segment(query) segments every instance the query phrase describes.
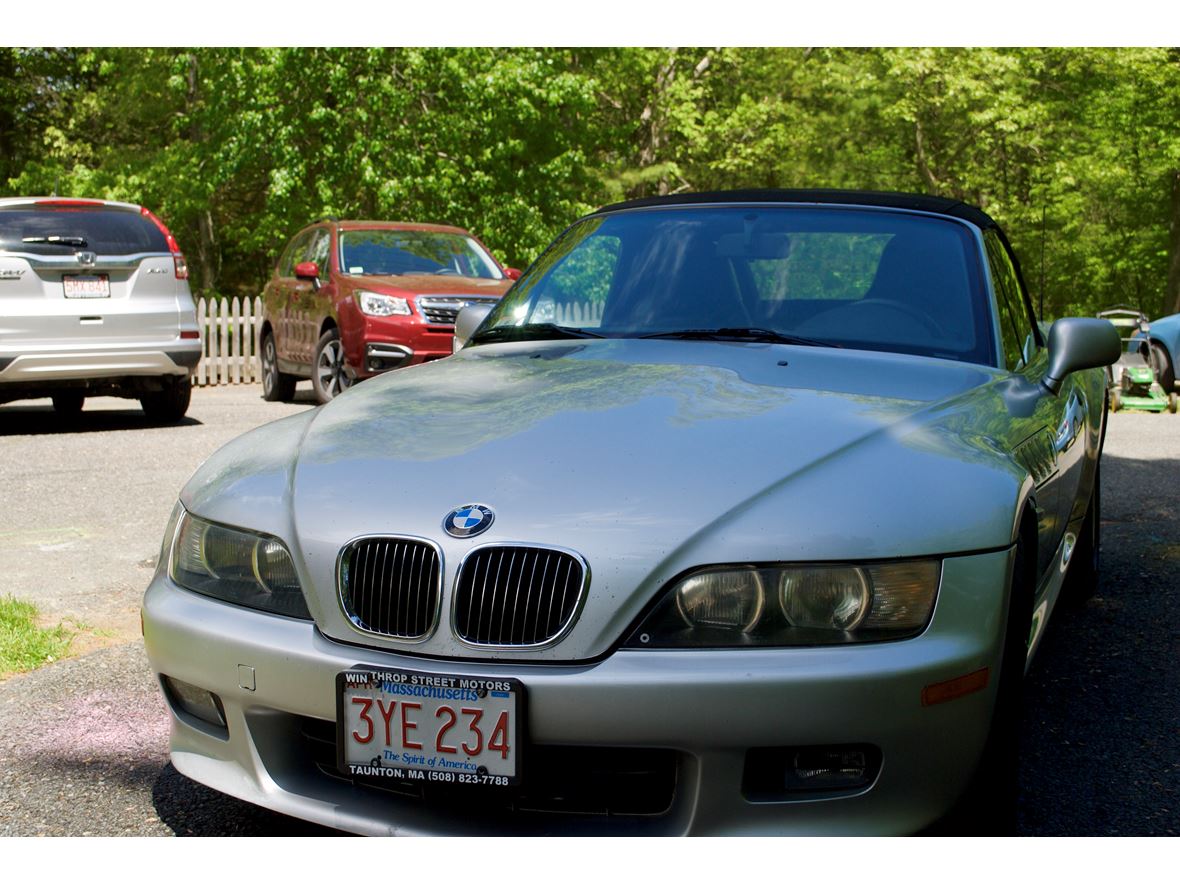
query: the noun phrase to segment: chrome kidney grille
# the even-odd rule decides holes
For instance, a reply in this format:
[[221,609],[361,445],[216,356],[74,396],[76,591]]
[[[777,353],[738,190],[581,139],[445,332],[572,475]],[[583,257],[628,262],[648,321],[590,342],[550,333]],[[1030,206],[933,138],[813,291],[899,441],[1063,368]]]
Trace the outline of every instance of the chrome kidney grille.
[[358,628],[367,632],[416,641],[428,635],[435,624],[441,589],[440,557],[435,547],[422,541],[399,538],[368,538],[353,542],[343,553],[340,566],[340,595],[345,612]]
[[472,645],[506,647],[529,647],[547,644],[561,635],[574,619],[586,585],[586,566],[578,557],[556,549],[520,546],[489,546],[474,550],[463,562],[456,582],[453,615],[455,633],[464,641]]

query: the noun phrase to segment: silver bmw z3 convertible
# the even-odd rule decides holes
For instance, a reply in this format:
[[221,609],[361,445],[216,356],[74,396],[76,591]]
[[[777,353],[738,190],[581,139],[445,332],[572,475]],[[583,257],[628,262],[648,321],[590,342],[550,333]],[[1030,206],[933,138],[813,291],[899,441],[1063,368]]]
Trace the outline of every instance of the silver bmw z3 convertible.
[[950,818],[987,830],[1010,807],[1023,675],[1059,598],[1091,592],[1097,579],[1104,366],[1119,357],[1117,333],[1100,319],[1061,318],[1042,336],[1007,238],[983,211],[948,199],[868,192],[748,191],[644,199],[601,209],[569,227],[496,306],[468,306],[456,321],[457,355],[371,380],[324,406],[248,432],[210,458],[181,492],[143,608],[146,647],[171,712],[171,760],[183,775],[241,799],[333,827],[365,834],[863,834],[916,832]]

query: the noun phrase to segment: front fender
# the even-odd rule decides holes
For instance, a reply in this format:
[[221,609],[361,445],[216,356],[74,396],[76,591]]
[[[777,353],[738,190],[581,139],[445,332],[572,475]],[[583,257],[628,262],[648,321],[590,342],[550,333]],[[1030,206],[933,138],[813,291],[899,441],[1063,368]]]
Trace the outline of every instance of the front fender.
[[307,429],[319,414],[319,409],[299,413],[256,428],[227,443],[204,462],[181,491],[180,501],[187,510],[205,519],[274,535],[291,544],[296,540],[292,519],[292,481],[299,448]]

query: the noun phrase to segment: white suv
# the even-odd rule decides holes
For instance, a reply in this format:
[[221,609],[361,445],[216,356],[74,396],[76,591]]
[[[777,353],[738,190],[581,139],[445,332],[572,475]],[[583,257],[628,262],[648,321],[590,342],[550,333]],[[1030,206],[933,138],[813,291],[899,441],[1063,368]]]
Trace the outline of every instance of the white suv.
[[186,414],[191,394],[191,376],[201,356],[202,345],[184,257],[169,230],[146,208],[131,204],[98,200],[45,197],[0,199],[0,402],[50,396],[58,413],[78,413],[86,396],[118,396],[138,399],[149,419],[174,422]]

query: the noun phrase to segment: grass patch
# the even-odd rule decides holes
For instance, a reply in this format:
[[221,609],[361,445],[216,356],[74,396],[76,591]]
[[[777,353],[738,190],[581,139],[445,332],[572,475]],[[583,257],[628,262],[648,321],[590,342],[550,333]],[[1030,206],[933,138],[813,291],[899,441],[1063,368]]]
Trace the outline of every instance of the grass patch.
[[35,605],[10,596],[0,597],[0,675],[31,670],[60,658],[66,654],[74,636],[74,632],[60,623],[54,628],[40,628],[36,622],[38,613]]

